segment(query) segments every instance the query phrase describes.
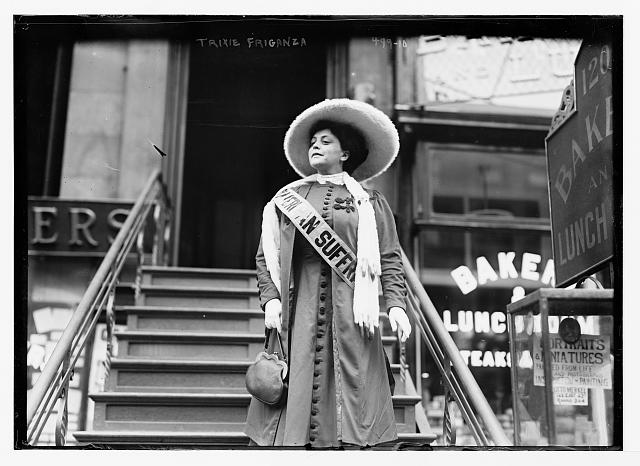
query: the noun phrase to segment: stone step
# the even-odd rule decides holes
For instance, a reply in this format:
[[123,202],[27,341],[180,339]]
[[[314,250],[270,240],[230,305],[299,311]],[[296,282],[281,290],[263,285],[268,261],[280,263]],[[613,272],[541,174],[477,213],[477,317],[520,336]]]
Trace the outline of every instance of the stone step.
[[[95,402],[94,415],[94,430],[121,431],[151,430],[237,432],[244,429],[248,406],[252,396],[248,394],[207,394],[112,392],[101,392],[88,395]],[[415,404],[420,401],[420,396],[394,395],[392,399],[398,432],[415,433]]]
[[[116,315],[126,315],[127,330],[156,331],[171,331],[176,330],[194,332],[243,333],[264,333],[264,312],[259,309],[234,309],[200,308],[168,306],[130,306],[115,306]],[[395,337],[395,333],[390,330],[386,314],[381,313],[380,320],[383,337]]]
[[253,361],[258,353],[264,349],[264,333],[223,333],[219,332],[147,331],[124,331],[115,333],[118,340],[118,357],[125,358],[186,359],[233,361]]
[[[113,445],[143,448],[195,448],[199,449],[233,447],[248,447],[249,439],[243,432],[206,432],[188,431],[184,432],[168,431],[80,431],[73,434],[80,443],[91,444],[97,447],[108,447]],[[399,433],[397,442],[391,442],[373,447],[372,450],[393,450],[401,442],[404,449],[418,449],[435,441],[437,437],[434,433]],[[413,444],[413,448],[405,446]]]
[[142,284],[149,285],[186,286],[213,287],[231,287],[256,289],[257,285],[256,270],[229,269],[217,268],[197,268],[175,267],[151,266],[141,266],[142,278]]
[[183,432],[171,431],[144,430],[140,431],[95,431],[80,431],[73,433],[77,441],[83,444],[90,444],[99,448],[108,448],[112,446],[125,446],[129,448],[192,448],[197,449],[234,447],[249,447],[249,438],[241,431],[234,432],[194,431],[187,431]]
[[[246,393],[245,384],[245,374],[252,361],[219,361],[197,360],[122,359],[114,358],[111,363],[111,370],[105,386],[105,391],[142,392],[148,391],[155,392],[186,393]],[[396,383],[395,394],[407,394],[401,380],[399,364],[392,364],[391,368]]]
[[[121,358],[132,358],[183,359],[253,361],[258,353],[264,349],[264,333],[234,333],[212,332],[158,331],[128,331],[114,332],[118,340],[118,349],[117,356]],[[384,348],[390,361],[394,361],[393,357],[394,347],[397,341],[394,336],[383,336],[382,339]]]
[[245,374],[252,361],[220,361],[198,360],[160,360],[138,359],[124,359],[114,358],[111,364],[111,370],[105,386],[105,391],[145,392],[196,393],[246,393],[245,384]]
[[162,331],[177,330],[197,332],[254,332],[258,333],[264,331],[264,312],[259,309],[232,309],[202,308],[167,306],[116,306],[116,313],[125,313],[127,317],[127,329],[132,330],[145,330]]
[[257,288],[210,287],[182,286],[156,285],[141,285],[140,294],[136,300],[136,305],[145,306],[205,307],[216,308],[253,309],[260,309],[258,294]]

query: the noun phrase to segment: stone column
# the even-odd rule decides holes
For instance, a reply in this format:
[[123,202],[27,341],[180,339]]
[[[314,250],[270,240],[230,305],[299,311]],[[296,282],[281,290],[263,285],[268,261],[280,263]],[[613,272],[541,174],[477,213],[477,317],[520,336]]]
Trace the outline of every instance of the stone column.
[[151,145],[149,141],[162,148],[165,114],[169,45],[168,41],[136,41],[129,42],[129,49],[123,113],[123,124],[120,151],[120,173],[117,197],[133,199],[137,197],[151,172],[161,164],[161,156]]
[[169,45],[167,41],[137,41],[124,41],[77,42],[74,46],[60,193],[61,198],[95,199],[100,198],[135,199],[153,168],[160,165],[160,157],[147,142],[147,138],[161,146],[165,113],[166,81]]

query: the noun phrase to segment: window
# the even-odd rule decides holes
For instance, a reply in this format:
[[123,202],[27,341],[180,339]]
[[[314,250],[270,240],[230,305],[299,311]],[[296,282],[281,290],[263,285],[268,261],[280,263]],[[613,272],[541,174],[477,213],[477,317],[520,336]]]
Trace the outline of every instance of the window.
[[477,258],[484,257],[495,272],[500,275],[499,253],[516,253],[512,263],[518,274],[518,278],[490,281],[488,287],[507,287],[520,286],[538,288],[529,280],[523,279],[521,272],[524,253],[541,256],[537,271],[542,275],[552,254],[549,227],[549,212],[546,161],[543,151],[508,149],[475,145],[439,144],[420,142],[417,146],[416,168],[414,182],[414,209],[418,235],[417,250],[423,284],[452,286],[451,271],[462,265],[477,273]]
[[545,152],[526,152],[479,146],[436,145],[423,142],[418,144],[417,171],[421,180],[426,179],[426,183],[417,183],[417,203],[415,211],[418,217],[425,218],[439,214],[454,214],[468,216],[492,216],[534,218],[549,218],[549,210]]

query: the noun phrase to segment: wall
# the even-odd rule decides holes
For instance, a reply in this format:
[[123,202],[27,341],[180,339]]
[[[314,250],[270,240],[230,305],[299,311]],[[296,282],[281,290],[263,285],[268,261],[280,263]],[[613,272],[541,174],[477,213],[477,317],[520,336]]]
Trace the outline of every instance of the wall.
[[[394,70],[392,49],[378,41],[373,40],[374,38],[365,37],[350,39],[348,49],[348,79],[349,97],[372,104],[390,117],[393,117],[393,74]],[[366,187],[379,190],[386,198],[393,212],[397,212],[397,179],[396,168],[399,164],[395,161],[390,168],[378,177],[364,183]]]
[[[60,198],[87,201],[95,199],[114,199],[133,200],[138,196],[148,177],[155,168],[160,166],[161,158],[147,140],[162,146],[165,115],[169,41],[101,41],[74,43],[60,189]],[[101,259],[93,257],[65,257],[37,255],[34,250],[29,259],[28,319],[27,396],[83,295]],[[76,375],[71,383],[69,411],[69,431],[83,429],[87,408],[86,394],[89,381],[89,363],[84,357],[92,352],[89,344],[76,366]],[[41,444],[53,444],[56,414],[49,419],[40,439]],[[51,228],[63,228],[69,217],[57,218]],[[123,281],[132,281],[132,276],[123,275]],[[73,445],[73,437],[69,434],[66,439]]]
[[160,166],[160,158],[148,141],[161,145],[164,124],[169,43],[165,41],[132,41],[79,42],[74,46],[60,193],[61,198],[97,199],[102,198],[135,199],[140,192],[147,178],[153,169]]

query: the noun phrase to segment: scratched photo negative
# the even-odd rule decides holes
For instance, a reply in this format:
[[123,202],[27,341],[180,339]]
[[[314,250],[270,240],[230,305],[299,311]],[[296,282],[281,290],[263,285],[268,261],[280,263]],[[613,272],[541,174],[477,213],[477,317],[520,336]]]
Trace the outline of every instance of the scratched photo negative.
[[15,448],[212,449],[272,450],[622,449],[621,240],[622,16],[520,17],[352,16],[33,16],[14,16],[14,100],[16,183]]

